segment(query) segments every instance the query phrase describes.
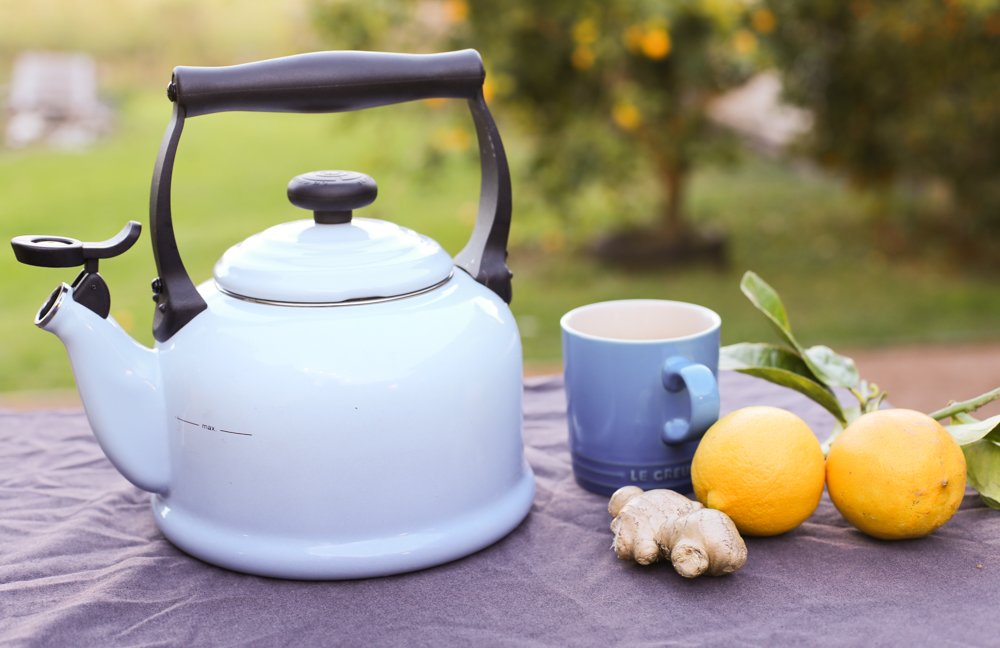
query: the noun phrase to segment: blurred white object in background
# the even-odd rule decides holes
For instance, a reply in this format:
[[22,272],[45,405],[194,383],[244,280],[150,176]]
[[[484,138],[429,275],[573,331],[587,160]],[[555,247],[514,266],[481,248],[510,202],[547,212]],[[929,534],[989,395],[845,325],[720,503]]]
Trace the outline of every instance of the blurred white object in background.
[[110,128],[112,111],[99,100],[97,89],[97,71],[95,62],[90,56],[78,53],[26,52],[17,57],[14,64],[6,104],[5,145],[14,149],[41,142],[56,148],[69,149],[81,149],[87,147]]
[[808,111],[783,103],[781,99],[782,85],[779,75],[773,71],[758,73],[743,85],[720,96],[708,105],[708,115],[713,121],[729,128],[750,140],[755,145],[768,151],[780,150],[797,138],[811,129],[813,121],[812,116]]

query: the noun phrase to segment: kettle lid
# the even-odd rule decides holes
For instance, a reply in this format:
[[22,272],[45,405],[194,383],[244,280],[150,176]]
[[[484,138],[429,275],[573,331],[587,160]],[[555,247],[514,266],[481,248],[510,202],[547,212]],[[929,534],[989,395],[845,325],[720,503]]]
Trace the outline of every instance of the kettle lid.
[[348,171],[316,171],[297,176],[288,185],[288,199],[296,206],[314,211],[313,220],[300,220],[281,224],[254,235],[229,249],[215,265],[214,278],[219,289],[234,296],[264,302],[317,305],[397,298],[432,288],[448,279],[454,270],[454,261],[435,241],[410,229],[382,220],[353,217],[353,211],[374,202],[378,188],[370,176]]

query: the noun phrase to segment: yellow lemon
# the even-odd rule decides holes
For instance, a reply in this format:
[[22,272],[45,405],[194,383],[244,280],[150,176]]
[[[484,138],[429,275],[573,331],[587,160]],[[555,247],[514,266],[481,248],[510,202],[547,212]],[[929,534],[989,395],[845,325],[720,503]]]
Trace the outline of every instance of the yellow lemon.
[[767,536],[780,534],[797,527],[814,512],[822,495],[824,483],[824,459],[820,443],[803,420],[790,412],[775,407],[755,406],[737,410],[720,419],[705,433],[692,460],[692,480],[697,499],[705,506],[722,511],[729,516],[743,535]]
[[850,523],[866,534],[883,539],[900,539],[922,537],[932,532],[950,519],[961,504],[966,484],[966,463],[960,447],[939,423],[923,413],[905,409],[887,409],[863,415],[850,424],[833,442],[827,460],[827,488],[834,505]]

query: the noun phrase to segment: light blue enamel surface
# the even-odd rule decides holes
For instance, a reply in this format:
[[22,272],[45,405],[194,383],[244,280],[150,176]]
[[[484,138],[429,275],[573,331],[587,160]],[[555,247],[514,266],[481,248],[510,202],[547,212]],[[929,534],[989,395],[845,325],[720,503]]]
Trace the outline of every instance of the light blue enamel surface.
[[[526,462],[520,477],[512,489],[502,494],[488,505],[425,527],[398,530],[392,534],[351,539],[350,520],[340,520],[346,531],[341,537],[300,537],[280,534],[246,533],[244,529],[225,527],[212,520],[197,517],[182,510],[173,510],[161,496],[152,496],[154,518],[162,533],[179,548],[200,559],[232,570],[264,576],[308,580],[353,579],[382,576],[419,570],[461,558],[493,544],[515,528],[529,512],[534,497],[534,477]],[[398,511],[367,508],[363,500],[358,500],[358,518],[377,517],[390,519]],[[302,515],[322,517],[323,511],[301,511]]]

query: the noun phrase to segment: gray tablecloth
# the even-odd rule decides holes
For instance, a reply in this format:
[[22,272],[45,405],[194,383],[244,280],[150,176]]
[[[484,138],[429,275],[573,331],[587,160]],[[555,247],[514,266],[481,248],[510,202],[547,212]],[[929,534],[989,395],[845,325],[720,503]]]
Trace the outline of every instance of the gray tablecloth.
[[[243,575],[207,565],[180,552],[157,533],[148,506],[148,497],[119,477],[100,453],[81,412],[0,413],[0,642],[6,645],[88,646],[149,645],[179,646],[368,645],[605,646],[830,644],[843,645],[996,645],[1000,638],[1000,513],[984,508],[970,491],[955,519],[926,539],[893,543],[870,540],[848,526],[825,497],[811,520],[782,537],[748,540],[749,562],[742,571],[724,578],[681,579],[667,563],[645,568],[617,560],[611,550],[605,498],[581,490],[572,479],[566,441],[563,391],[560,378],[530,380],[526,387],[526,453],[537,477],[537,493],[530,517],[507,538],[468,558],[419,573],[352,582],[290,582]],[[823,412],[793,393],[741,375],[722,375],[723,411],[749,404],[773,404],[799,412],[817,431],[825,431],[832,421]]]

